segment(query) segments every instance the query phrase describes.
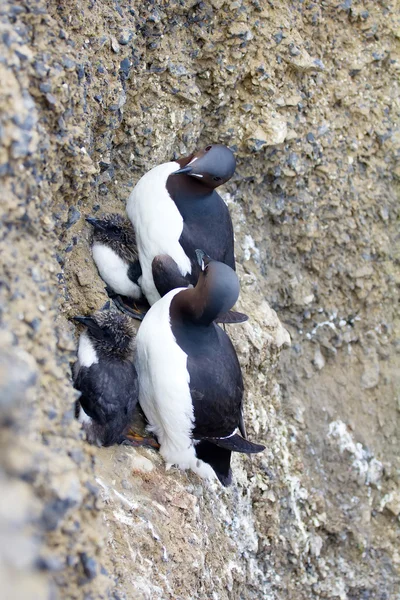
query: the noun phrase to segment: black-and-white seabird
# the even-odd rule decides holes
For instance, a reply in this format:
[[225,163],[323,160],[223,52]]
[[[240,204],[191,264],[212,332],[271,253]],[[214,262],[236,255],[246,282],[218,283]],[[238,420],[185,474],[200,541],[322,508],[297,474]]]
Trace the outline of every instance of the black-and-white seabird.
[[205,479],[217,476],[223,485],[229,485],[231,481],[230,457],[232,451],[247,453],[261,452],[265,446],[251,443],[236,433],[242,422],[243,383],[241,370],[235,350],[228,336],[215,322],[219,315],[226,313],[236,303],[239,293],[239,282],[236,274],[228,265],[208,259],[201,250],[196,252],[202,267],[197,284],[194,288],[174,289],[154,304],[145,317],[137,335],[136,366],[140,383],[139,402],[160,445],[160,451],[168,467],[174,464],[183,469],[189,468]]
[[73,318],[87,327],[80,336],[78,348],[78,359],[73,368],[74,387],[82,393],[77,403],[77,416],[87,434],[88,441],[95,444],[107,446],[118,443],[126,442],[135,445],[149,444],[157,447],[156,443],[144,438],[131,436],[129,430],[138,401],[138,378],[134,363],[135,328],[132,319],[115,310],[101,310],[90,316],[81,316]]
[[86,219],[93,227],[92,255],[100,275],[110,289],[116,294],[137,300],[143,297],[139,282],[142,273],[137,251],[135,233],[130,221],[120,214],[105,214],[102,218],[87,217]]
[[[235,270],[234,244],[233,226],[228,208],[215,189],[230,179],[235,172],[236,162],[233,153],[224,145],[217,144],[208,146],[198,153],[154,167],[141,178],[133,190],[127,202],[127,213],[135,229],[140,263],[142,270],[141,288],[150,305],[154,304],[159,298],[172,289],[196,284],[200,271],[196,258],[195,248],[202,248],[215,260],[225,263]],[[245,315],[229,315],[224,322],[241,322],[247,319]]]

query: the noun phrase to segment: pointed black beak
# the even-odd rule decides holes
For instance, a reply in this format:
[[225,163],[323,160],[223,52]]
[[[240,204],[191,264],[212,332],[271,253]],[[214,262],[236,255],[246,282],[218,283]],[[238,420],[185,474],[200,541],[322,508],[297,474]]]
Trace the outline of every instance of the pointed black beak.
[[203,267],[203,259],[206,255],[204,251],[200,249],[196,249],[195,254],[196,252],[197,261],[200,267]]
[[88,327],[90,327],[94,325],[94,322],[92,317],[78,316],[74,316],[73,319],[84,325]]
[[190,175],[191,174],[193,170],[192,167],[188,166],[186,166],[172,173],[173,174],[186,174]]
[[104,221],[97,219],[93,217],[86,217],[86,219],[85,220],[92,225],[95,229],[100,230],[105,232],[107,231],[107,227],[105,225]]
[[206,254],[203,250],[199,249],[196,249],[195,254],[196,252],[197,261],[202,270],[204,270],[205,266],[212,260],[210,256]]

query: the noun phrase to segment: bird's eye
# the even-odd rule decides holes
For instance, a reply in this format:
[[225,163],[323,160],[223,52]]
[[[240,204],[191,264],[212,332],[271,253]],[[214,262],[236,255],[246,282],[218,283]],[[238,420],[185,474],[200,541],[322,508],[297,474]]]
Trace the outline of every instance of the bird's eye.
[[220,181],[221,179],[221,177],[214,177],[213,180],[216,181]]
[[206,147],[205,150],[207,152],[213,147],[210,145]]

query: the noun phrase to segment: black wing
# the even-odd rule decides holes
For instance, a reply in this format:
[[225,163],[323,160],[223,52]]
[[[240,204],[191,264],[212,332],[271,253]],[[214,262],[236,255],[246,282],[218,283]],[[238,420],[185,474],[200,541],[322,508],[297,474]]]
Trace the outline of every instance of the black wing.
[[152,262],[152,271],[154,283],[160,296],[163,296],[173,289],[184,287],[188,287],[190,280],[182,275],[175,261],[168,255],[157,255]]
[[195,250],[200,249],[206,252],[212,259],[217,260],[226,264],[235,270],[234,239],[232,220],[228,208],[220,196],[214,190],[212,194],[208,196],[206,200],[196,200],[188,213],[183,215],[184,223],[179,242],[192,264],[192,274],[190,283],[196,285],[199,273]]
[[79,401],[86,414],[99,424],[104,425],[113,421],[119,421],[126,424],[131,419],[138,400],[138,382],[136,370],[133,364],[119,361],[103,362],[88,367],[81,367],[74,382],[75,387],[82,393]]
[[243,393],[243,381],[240,367],[235,350],[228,336],[217,326],[213,326],[219,343],[211,343],[207,346],[200,344],[197,352],[189,354],[187,363],[190,376],[190,387],[194,409],[195,425],[193,432],[193,437],[205,438],[222,437],[229,435],[238,427],[241,420]]

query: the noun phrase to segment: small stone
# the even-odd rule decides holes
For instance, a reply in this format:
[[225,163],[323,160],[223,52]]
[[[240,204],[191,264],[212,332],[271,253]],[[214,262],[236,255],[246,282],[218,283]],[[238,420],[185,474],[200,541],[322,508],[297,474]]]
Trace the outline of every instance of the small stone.
[[45,96],[47,101],[51,107],[53,107],[57,104],[57,100],[55,96],[53,94],[49,93],[48,92]]
[[285,101],[285,105],[288,106],[296,106],[300,104],[302,99],[303,98],[299,95],[292,95],[294,96],[289,96]]
[[276,43],[277,44],[279,45],[282,41],[283,37],[283,33],[284,32],[280,31],[273,35],[273,37]]
[[79,556],[85,575],[89,581],[93,580],[97,575],[97,563],[95,559],[88,556],[86,552],[82,552]]
[[68,57],[64,57],[62,63],[65,69],[69,70],[73,70],[75,68],[76,64],[72,59]]
[[385,508],[389,510],[394,516],[398,517],[400,514],[400,491],[392,491],[385,495],[381,503],[381,511]]
[[27,324],[36,332],[40,329],[41,321],[38,317],[36,317],[29,321],[27,321]]
[[124,58],[120,63],[120,69],[124,74],[128,75],[132,64],[129,59],[130,58]]
[[119,44],[124,45],[126,45],[133,39],[134,33],[133,31],[128,29],[124,29],[119,32],[117,40]]
[[346,11],[344,12],[349,12],[351,8],[352,4],[352,0],[345,0],[339,5],[339,9]]
[[91,272],[89,268],[84,266],[83,266],[76,270],[76,277],[80,286],[85,287],[89,287],[92,285],[91,280]]
[[143,472],[145,473],[150,472],[154,469],[154,465],[150,460],[145,457],[135,453],[129,454],[131,463],[131,467],[133,472]]
[[384,59],[386,55],[385,52],[374,52],[373,51],[372,56],[375,61],[380,61]]
[[111,182],[114,176],[115,172],[114,167],[111,166],[101,173],[97,179],[98,184],[100,185],[102,184]]
[[287,161],[289,166],[297,172],[298,168],[298,164],[299,158],[297,154],[293,152],[291,152],[292,153],[289,153],[288,159]]
[[35,385],[38,375],[37,365],[33,357],[21,349],[12,347],[0,348],[0,422],[7,419],[9,414],[13,408],[17,407],[24,401],[29,388]]
[[133,487],[132,483],[131,483],[125,479],[121,481],[121,486],[126,490],[132,490],[133,488]]
[[375,387],[379,384],[380,374],[380,367],[378,358],[377,353],[375,348],[371,348],[369,351],[369,355],[366,357],[364,365],[364,371],[361,377],[361,386],[365,389],[371,389]]
[[80,211],[75,207],[71,206],[68,213],[68,217],[66,225],[67,230],[71,227],[80,219],[81,215]]
[[316,349],[314,354],[313,363],[318,370],[322,370],[322,369],[325,365],[325,360],[323,356],[319,345],[317,345]]
[[249,136],[248,141],[249,145],[251,144],[252,150],[258,151],[265,146],[277,145],[281,143],[285,140],[287,133],[287,126],[286,121],[275,118],[271,116],[268,120],[268,122],[256,128],[254,132]]
[[114,52],[114,53],[118,54],[120,51],[120,47],[116,38],[112,36],[111,37],[111,47]]
[[159,65],[153,63],[149,68],[149,72],[154,73],[161,73],[166,71],[166,67]]
[[13,158],[21,158],[27,156],[30,152],[29,148],[31,140],[31,134],[22,132],[19,140],[12,143],[11,149],[11,153]]
[[62,520],[67,512],[67,511],[76,504],[69,499],[60,500],[62,499],[56,499],[47,503],[44,508],[42,514],[42,524],[45,531],[54,531]]
[[102,173],[108,169],[111,165],[111,163],[109,162],[103,161],[99,161],[99,166],[101,174]]
[[170,502],[173,506],[192,512],[193,512],[196,506],[198,501],[196,495],[191,494],[184,492],[175,494],[171,499]]
[[364,265],[358,269],[354,272],[353,277],[356,279],[368,277],[370,277],[374,274],[374,270],[372,266],[370,265]]
[[313,63],[316,69],[317,68],[319,70],[324,70],[325,68],[325,66],[322,60],[318,58],[317,58],[313,60]]
[[89,492],[94,498],[98,498],[99,496],[99,488],[93,484],[89,481],[85,483],[85,486]]
[[54,572],[62,570],[64,565],[60,558],[53,556],[49,556],[45,557],[39,557],[36,563],[36,567],[40,570],[44,570]]
[[172,76],[179,77],[189,74],[187,69],[184,65],[169,63],[168,68],[168,69]]
[[33,67],[38,76],[43,77],[47,76],[48,70],[48,68],[43,62],[39,61],[35,61],[33,65]]
[[43,82],[39,85],[39,89],[42,93],[46,93],[44,94],[51,92],[52,88],[52,86],[51,82]]
[[77,65],[76,70],[79,82],[84,78],[85,74],[85,70],[83,65]]
[[84,455],[82,451],[80,449],[76,448],[77,449],[73,449],[68,452],[69,455],[76,464],[79,465],[83,463],[84,459]]
[[327,124],[323,124],[323,125],[319,127],[317,133],[318,137],[321,137],[326,134],[329,130],[329,125]]
[[289,52],[291,56],[296,56],[300,55],[301,51],[300,50],[295,44],[291,43],[290,45],[289,43]]

